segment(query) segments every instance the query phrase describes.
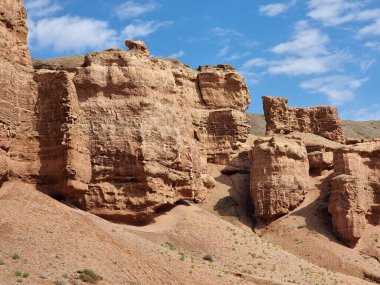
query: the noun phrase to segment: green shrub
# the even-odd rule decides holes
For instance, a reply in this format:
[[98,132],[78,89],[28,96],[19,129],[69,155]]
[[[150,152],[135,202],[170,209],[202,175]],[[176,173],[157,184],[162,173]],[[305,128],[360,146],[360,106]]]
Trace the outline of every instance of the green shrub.
[[89,269],[82,269],[84,270],[80,270],[76,272],[79,273],[79,279],[80,279],[84,282],[92,283],[96,283],[104,278],[98,275],[93,271]]
[[20,259],[20,258],[19,254],[15,253],[12,255],[12,258],[13,260]]
[[208,254],[204,256],[203,259],[203,260],[211,262],[213,262],[213,258],[212,255]]

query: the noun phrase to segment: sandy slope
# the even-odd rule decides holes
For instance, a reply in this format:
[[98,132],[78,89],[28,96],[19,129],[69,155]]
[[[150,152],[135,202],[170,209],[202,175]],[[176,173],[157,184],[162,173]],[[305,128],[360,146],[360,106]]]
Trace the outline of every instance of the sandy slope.
[[[66,206],[35,190],[34,186],[16,182],[7,182],[0,190],[0,255],[5,264],[0,266],[0,284],[9,285],[15,284],[20,277],[15,276],[16,271],[27,272],[31,276],[23,278],[23,284],[52,284],[56,280],[60,280],[67,284],[82,284],[74,278],[76,270],[87,268],[91,269],[105,278],[100,284],[295,284],[368,284],[357,278],[323,269],[264,240],[247,228],[241,229],[196,206],[178,206],[168,213],[159,217],[156,223],[145,227],[136,227],[113,224],[87,213]],[[213,257],[213,262],[202,260],[207,253]],[[10,257],[17,252],[21,258],[14,260]]]

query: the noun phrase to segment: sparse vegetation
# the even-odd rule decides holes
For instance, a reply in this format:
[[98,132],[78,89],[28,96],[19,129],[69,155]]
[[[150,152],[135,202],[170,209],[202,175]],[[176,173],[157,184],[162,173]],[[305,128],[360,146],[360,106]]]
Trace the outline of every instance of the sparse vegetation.
[[93,283],[97,283],[97,282],[102,280],[103,278],[95,273],[93,270],[87,269],[82,269],[84,270],[80,270],[76,272],[79,273],[79,279],[80,279],[84,282]]
[[28,278],[29,277],[29,273],[26,272],[22,274],[23,279],[24,278]]
[[213,256],[210,254],[208,254],[204,256],[203,259],[203,260],[207,261],[212,262],[214,261]]
[[164,246],[173,251],[176,250],[176,246],[171,242],[167,241],[169,242],[165,242]]
[[15,260],[20,259],[20,255],[16,253],[15,253],[11,256],[13,260]]
[[5,264],[4,260],[0,258],[0,265],[4,265]]
[[60,280],[56,280],[52,283],[55,285],[65,285],[66,283],[64,281]]
[[16,271],[15,274],[17,276],[21,276],[22,274],[20,271]]
[[185,253],[181,252],[179,252],[181,262],[182,261],[184,261],[186,256],[185,257]]

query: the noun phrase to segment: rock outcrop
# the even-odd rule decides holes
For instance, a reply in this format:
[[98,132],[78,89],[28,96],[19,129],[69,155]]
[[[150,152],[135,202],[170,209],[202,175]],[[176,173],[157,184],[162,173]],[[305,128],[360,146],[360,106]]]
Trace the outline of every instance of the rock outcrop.
[[156,213],[166,209],[181,200],[202,201],[208,190],[214,186],[214,181],[209,174],[207,162],[227,163],[238,154],[249,133],[248,121],[244,112],[250,103],[250,96],[244,80],[233,67],[227,65],[207,66],[194,70],[176,60],[152,58],[144,42],[127,40],[126,44],[130,50],[112,49],[102,52],[91,53],[83,57],[71,57],[67,66],[63,58],[56,59],[53,65],[46,61],[36,64],[40,69],[34,72],[27,44],[26,13],[21,0],[4,0],[0,6],[0,71],[0,96],[2,101],[0,119],[0,182],[12,176],[31,182],[36,182],[40,190],[58,199],[64,199],[83,209],[110,219],[140,223],[149,222]]
[[276,97],[263,97],[264,112],[266,123],[266,129],[267,135],[276,134],[287,134],[296,131],[307,133],[312,133],[337,142],[343,143],[344,139],[341,122],[336,108],[328,106],[324,106],[308,108],[296,108],[288,107],[288,99]]
[[29,50],[27,46],[27,34],[28,30],[26,22],[26,12],[23,6],[23,1],[19,0],[2,0],[0,7],[0,97],[1,102],[0,107],[0,181],[2,182],[12,177],[18,177],[26,181],[31,181],[38,176],[38,134],[36,131],[36,117],[34,111],[37,99],[37,87],[33,80],[32,74],[33,70]]
[[70,201],[79,207],[108,219],[141,223],[148,222],[154,215],[181,200],[202,201],[214,182],[207,169],[207,162],[227,163],[239,153],[240,146],[247,140],[249,129],[246,116],[243,112],[249,105],[249,93],[242,77],[231,66],[201,67],[196,71],[175,60],[151,58],[144,42],[125,41],[131,50],[127,51],[113,49],[86,55],[83,66],[76,68],[75,72],[39,70],[34,77],[39,86],[38,127],[41,137],[41,172],[38,183],[44,192]]
[[300,139],[275,136],[275,137],[259,139],[255,142],[255,146],[250,153],[251,167],[251,178],[250,187],[251,195],[255,209],[255,215],[268,221],[288,213],[299,205],[303,201],[309,186],[309,163],[305,146]]
[[339,149],[334,152],[334,171],[336,176],[332,181],[332,190],[329,205],[329,211],[332,216],[333,229],[337,236],[348,245],[352,246],[355,245],[362,235],[368,222],[375,225],[380,225],[380,143],[371,142],[373,143],[364,143]]

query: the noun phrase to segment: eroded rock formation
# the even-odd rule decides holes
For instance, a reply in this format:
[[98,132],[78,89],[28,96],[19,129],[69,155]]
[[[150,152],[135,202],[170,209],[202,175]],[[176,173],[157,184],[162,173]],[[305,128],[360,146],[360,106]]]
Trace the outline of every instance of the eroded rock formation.
[[266,129],[267,135],[283,133],[285,134],[297,131],[305,133],[312,133],[321,136],[330,140],[343,143],[344,139],[341,123],[336,107],[324,106],[308,108],[298,108],[288,107],[288,99],[276,97],[263,97],[263,102],[266,125]]
[[37,87],[32,77],[33,68],[32,67],[30,54],[27,45],[27,36],[26,13],[21,0],[2,0],[0,7],[0,97],[1,101],[0,108],[0,182],[6,180],[10,177],[18,177],[26,181],[32,181],[38,174],[38,147],[36,127],[36,122],[34,110],[37,98]]
[[74,73],[41,70],[36,73],[35,79],[39,87],[39,129],[44,139],[41,144],[42,169],[38,184],[49,194],[64,197],[82,208],[109,219],[139,222],[149,221],[153,214],[181,200],[202,201],[214,183],[208,172],[207,162],[228,163],[231,158],[238,154],[239,147],[246,141],[249,129],[244,111],[249,105],[249,93],[242,77],[231,66],[202,67],[196,71],[174,60],[158,59],[149,57],[149,52],[142,42],[126,41],[131,51],[113,50],[86,54],[83,67],[78,67]]
[[67,200],[81,208],[110,219],[126,221],[148,222],[156,212],[163,210],[181,200],[202,201],[208,191],[214,184],[207,167],[207,162],[227,163],[238,154],[249,133],[249,125],[244,113],[250,102],[249,92],[243,78],[229,65],[220,65],[215,67],[207,66],[194,70],[176,60],[151,58],[150,53],[144,42],[127,40],[126,44],[130,50],[111,49],[103,52],[90,53],[84,57],[71,57],[67,68],[64,57],[52,64],[46,61],[39,65],[40,70],[33,71],[27,43],[26,13],[21,0],[4,0],[0,6],[0,71],[0,96],[2,100],[0,119],[0,180],[4,182],[10,175],[36,183],[42,191],[57,198]]
[[367,223],[371,223],[375,225],[380,225],[380,143],[363,143],[339,149],[334,152],[334,171],[336,176],[332,181],[332,190],[329,205],[329,211],[332,216],[333,228],[338,237],[348,245],[355,245],[362,235]]
[[309,186],[309,163],[305,146],[301,140],[297,138],[289,138],[276,136],[269,138],[259,139],[255,142],[255,146],[250,153],[251,165],[251,187],[251,195],[255,209],[255,215],[269,221],[288,213],[299,205],[303,201]]

